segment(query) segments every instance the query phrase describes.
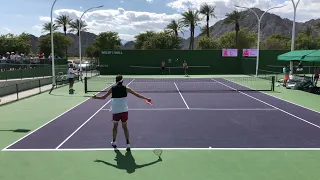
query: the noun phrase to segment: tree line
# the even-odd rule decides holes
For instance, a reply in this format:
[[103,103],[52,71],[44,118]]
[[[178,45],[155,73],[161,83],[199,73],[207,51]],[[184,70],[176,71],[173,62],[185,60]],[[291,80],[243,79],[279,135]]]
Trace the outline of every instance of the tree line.
[[[51,53],[51,35],[50,37],[51,27],[54,34],[54,45],[55,55],[62,57],[68,57],[68,47],[70,47],[72,43],[72,39],[67,36],[67,32],[73,33],[74,31],[79,36],[79,19],[72,20],[69,15],[59,15],[52,25],[50,22],[43,24],[42,28],[42,32],[47,33],[46,35],[40,37],[38,45],[40,51],[37,53],[43,52],[47,58]],[[26,33],[23,33],[19,35],[8,34],[0,36],[0,54],[5,54],[8,52],[16,52],[23,53],[27,55],[33,54],[31,51],[31,45],[29,41],[30,34]],[[81,21],[80,24],[81,31],[88,31],[87,25],[84,21]],[[60,27],[64,33],[56,32]]]
[[[134,49],[143,50],[152,50],[167,49],[178,50],[183,48],[184,39],[180,36],[188,29],[190,33],[189,44],[189,49],[206,49],[239,48],[237,49],[248,48],[256,48],[257,34],[251,32],[246,28],[240,29],[240,22],[247,16],[245,13],[235,10],[231,13],[227,13],[223,24],[234,24],[234,31],[225,33],[220,38],[212,38],[210,35],[209,22],[211,18],[215,18],[215,7],[204,3],[199,10],[189,10],[181,14],[181,19],[177,20],[172,20],[163,31],[159,32],[151,31],[146,31],[135,36],[134,45]],[[67,36],[67,32],[75,33],[79,36],[79,31],[78,27],[80,22],[81,31],[88,31],[87,24],[83,21],[79,22],[79,19],[72,20],[68,15],[61,15],[55,20],[53,24],[49,23],[45,23],[42,30],[48,34],[40,37],[38,46],[41,52],[43,52],[48,56],[51,52],[51,42],[50,31],[52,27],[54,34],[54,38],[55,54],[61,57],[67,57],[68,53],[68,48],[72,43],[72,39]],[[98,57],[102,49],[121,49],[122,45],[121,40],[117,32],[107,31],[99,34],[91,45],[87,49],[85,53],[89,57]],[[0,54],[17,51],[29,54],[31,46],[29,42],[28,34],[24,33],[17,36],[10,34],[0,36]],[[314,38],[311,27],[307,27],[296,35],[295,49],[315,49],[320,47],[320,37]],[[261,41],[260,48],[262,49],[283,50],[290,49],[291,45],[291,37],[287,35],[275,34]],[[195,29],[204,18],[206,22],[205,26],[199,28],[202,30],[200,36],[195,44]],[[315,28],[320,32],[320,22]],[[60,27],[64,33],[56,32]]]

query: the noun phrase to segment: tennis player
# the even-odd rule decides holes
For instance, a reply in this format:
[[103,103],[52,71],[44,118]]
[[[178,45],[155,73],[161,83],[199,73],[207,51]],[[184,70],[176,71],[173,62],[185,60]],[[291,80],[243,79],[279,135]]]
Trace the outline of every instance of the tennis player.
[[185,61],[184,60],[183,66],[185,74],[185,76],[188,76],[187,72],[188,66],[187,62]]
[[129,131],[127,125],[128,115],[127,94],[128,93],[132,94],[137,97],[141,99],[148,100],[146,101],[151,102],[151,99],[144,96],[136,92],[130,88],[123,85],[123,79],[122,75],[117,75],[116,78],[116,84],[110,88],[106,94],[102,96],[99,97],[95,95],[92,97],[95,99],[106,99],[111,93],[111,109],[113,116],[113,120],[114,124],[113,129],[113,139],[111,143],[111,145],[115,148],[117,147],[116,142],[117,133],[118,125],[119,121],[121,120],[127,145],[126,148],[128,152],[130,150]]
[[73,69],[73,64],[69,64],[69,67],[67,75],[69,84],[69,94],[73,94],[74,90],[73,88],[74,80],[75,73]]
[[165,74],[165,68],[166,64],[165,61],[162,61],[161,64],[161,74]]

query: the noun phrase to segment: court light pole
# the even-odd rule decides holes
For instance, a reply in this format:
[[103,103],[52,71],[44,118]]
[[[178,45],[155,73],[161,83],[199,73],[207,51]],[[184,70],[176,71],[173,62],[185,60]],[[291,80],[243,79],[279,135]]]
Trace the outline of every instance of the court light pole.
[[55,69],[54,54],[54,48],[53,33],[53,9],[55,4],[57,0],[54,0],[54,1],[51,8],[51,27],[50,31],[51,35],[51,52],[52,68],[52,85],[55,86],[56,84],[55,73]]
[[255,14],[257,18],[258,22],[258,32],[257,45],[257,49],[256,66],[256,76],[258,76],[259,59],[260,42],[260,31],[261,21],[263,17],[267,12],[271,10],[281,8],[285,6],[283,5],[284,6],[279,6],[270,8],[267,10],[259,17],[257,13],[253,10],[251,9],[253,8],[244,7],[236,5],[235,6],[239,8],[243,8],[249,10]]
[[85,13],[93,9],[101,8],[104,6],[102,5],[100,6],[92,7],[83,12],[83,13],[80,17],[78,27],[79,37],[78,35],[79,41],[79,51],[80,67],[80,78],[82,78],[82,51],[81,36],[81,20]]
[[259,18],[258,14],[251,8],[249,8],[245,7],[236,5],[236,7],[245,9],[249,10],[255,14],[258,20],[258,33],[257,48],[257,52],[256,69],[256,76],[258,76],[259,63],[260,49],[260,31],[261,21],[264,15],[269,11],[273,9],[278,9],[283,7],[285,6],[279,6],[270,8],[263,13]]
[[[297,3],[294,2],[294,0],[291,0],[293,5],[294,13],[293,23],[292,30],[291,46],[291,51],[294,51],[295,45],[295,31],[296,17],[296,13],[298,5],[300,1],[300,0],[297,1]],[[293,72],[293,61],[290,61],[290,73],[292,76]]]

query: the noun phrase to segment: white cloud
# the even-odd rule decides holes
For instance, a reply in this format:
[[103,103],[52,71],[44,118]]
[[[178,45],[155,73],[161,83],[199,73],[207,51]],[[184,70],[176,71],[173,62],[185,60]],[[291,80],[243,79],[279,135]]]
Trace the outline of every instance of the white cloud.
[[[179,19],[181,14],[172,14],[147,12],[133,11],[127,11],[122,8],[118,8],[119,9],[98,10],[87,12],[82,18],[88,25],[89,31],[98,34],[102,32],[109,31],[114,31],[118,32],[120,37],[125,40],[133,40],[134,35],[141,32],[148,30],[160,31],[164,29],[169,22],[173,19]],[[60,9],[55,11],[54,10],[55,17],[64,14],[70,15],[69,16],[74,19],[79,18],[84,12],[72,9]],[[43,17],[43,16],[38,18],[42,21],[50,21],[50,17]]]
[[[279,15],[283,18],[293,19],[293,8],[292,1],[290,0],[281,1],[277,0],[236,0],[238,1],[232,0],[171,0],[166,6],[173,8],[179,12],[187,10],[188,8],[195,9],[199,9],[202,3],[207,3],[216,6],[216,16],[220,19],[224,18],[226,13],[230,12],[235,9],[235,5],[243,6],[248,7],[254,7],[259,8],[263,10],[266,10],[272,7],[286,5],[286,6],[280,9],[274,9],[269,12]],[[305,21],[309,20],[313,18],[319,18],[320,0],[301,0],[298,6],[297,13],[297,21]],[[299,0],[294,0],[295,3]]]
[[40,21],[49,22],[51,21],[51,18],[49,17],[40,16],[39,19]]
[[152,3],[154,1],[152,0],[145,0],[149,3]]
[[42,30],[42,26],[40,25],[34,25],[32,28],[33,30],[40,31]]
[[[173,18],[177,20],[181,17],[180,13],[190,8],[193,9],[199,9],[203,3],[207,3],[216,7],[215,10],[216,19],[212,18],[210,24],[211,26],[217,21],[225,18],[225,14],[230,12],[236,9],[235,5],[260,8],[260,9],[265,10],[275,6],[286,5],[286,6],[280,9],[274,9],[269,12],[279,15],[283,18],[293,19],[293,9],[291,0],[279,1],[281,0],[202,0],[168,0],[166,5],[177,11],[174,14],[158,13],[143,11],[130,11],[122,8],[114,9],[98,9],[88,12],[83,16],[83,20],[88,24],[89,31],[97,34],[106,31],[114,31],[118,32],[121,38],[125,40],[132,40],[134,35],[147,30],[162,31]],[[298,7],[297,16],[297,21],[305,21],[314,18],[319,18],[320,0],[301,0],[301,1]],[[54,11],[55,18],[56,17],[65,13],[74,19],[79,18],[83,13],[82,9],[77,10],[73,9],[61,9]],[[38,20],[45,22],[50,22],[50,17],[41,16]],[[41,29],[37,24],[33,29]],[[199,26],[203,26],[205,23],[204,19]],[[150,2],[153,0],[144,0]]]
[[3,28],[5,31],[10,32],[11,32],[11,29],[7,28]]
[[123,39],[127,41],[133,41],[134,39],[134,35],[130,34],[120,34],[118,35],[122,38],[120,39]]

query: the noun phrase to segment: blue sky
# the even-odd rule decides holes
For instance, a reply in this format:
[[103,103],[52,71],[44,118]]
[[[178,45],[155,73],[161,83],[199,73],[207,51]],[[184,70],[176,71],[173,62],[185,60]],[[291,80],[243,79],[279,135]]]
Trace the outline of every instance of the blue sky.
[[[257,7],[265,10],[271,7],[281,5],[287,5],[280,9],[273,10],[270,12],[285,18],[293,19],[293,9],[291,0],[200,0],[111,0],[58,0],[54,8],[54,18],[62,14],[67,14],[74,18],[79,17],[85,9],[95,6],[104,5],[104,7],[98,10],[93,10],[87,13],[84,18],[88,25],[89,31],[97,34],[104,31],[117,31],[122,39],[127,40],[132,40],[134,35],[147,30],[161,31],[173,19],[179,19],[181,13],[188,8],[196,9],[205,2],[216,6],[216,14],[217,18],[210,21],[211,25],[223,18],[225,14],[235,9],[234,5],[250,7]],[[3,6],[9,8],[2,8],[0,19],[0,34],[12,33],[17,34],[24,32],[30,33],[38,36],[42,35],[41,26],[50,19],[50,11],[53,0],[12,0],[2,2]],[[304,21],[320,17],[320,0],[301,0],[298,8],[297,17],[297,21]],[[189,36],[185,34],[185,39]]]

